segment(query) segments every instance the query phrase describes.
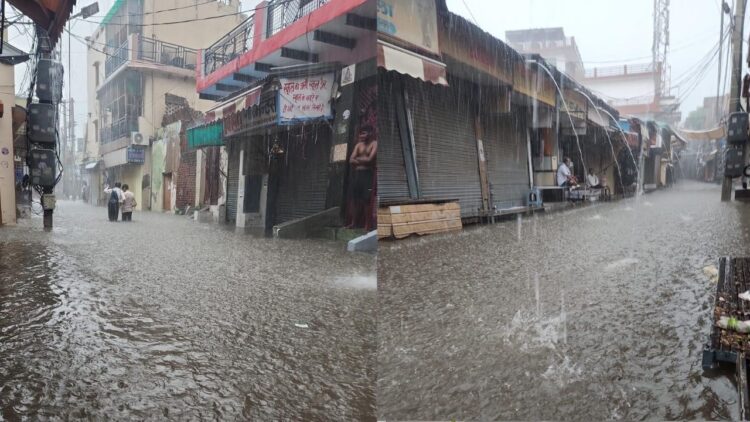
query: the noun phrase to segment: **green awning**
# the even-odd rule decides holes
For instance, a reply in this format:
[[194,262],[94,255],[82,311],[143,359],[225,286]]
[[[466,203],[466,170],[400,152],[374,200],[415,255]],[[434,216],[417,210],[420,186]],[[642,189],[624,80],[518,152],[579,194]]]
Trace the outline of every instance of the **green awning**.
[[223,140],[223,122],[219,121],[202,126],[188,129],[187,134],[188,147],[191,149],[195,149],[203,147],[214,146],[220,146],[224,145]]
[[101,23],[101,25],[107,25],[114,17],[125,3],[125,0],[115,0],[114,4],[113,5],[103,19]]

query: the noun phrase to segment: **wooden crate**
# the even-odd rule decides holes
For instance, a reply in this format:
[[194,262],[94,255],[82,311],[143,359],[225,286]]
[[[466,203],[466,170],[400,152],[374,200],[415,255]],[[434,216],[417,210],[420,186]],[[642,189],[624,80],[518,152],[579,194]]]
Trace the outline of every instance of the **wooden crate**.
[[394,237],[398,239],[404,238],[413,234],[422,235],[446,232],[462,229],[461,212],[458,202],[410,204],[381,207],[378,211],[378,235],[380,239]]

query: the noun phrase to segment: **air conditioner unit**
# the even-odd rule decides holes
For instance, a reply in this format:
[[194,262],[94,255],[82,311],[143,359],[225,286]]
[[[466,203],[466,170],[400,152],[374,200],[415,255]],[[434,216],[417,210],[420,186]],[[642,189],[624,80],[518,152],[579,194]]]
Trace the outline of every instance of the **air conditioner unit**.
[[142,133],[138,132],[131,132],[131,145],[136,145],[147,146],[148,144],[148,140]]

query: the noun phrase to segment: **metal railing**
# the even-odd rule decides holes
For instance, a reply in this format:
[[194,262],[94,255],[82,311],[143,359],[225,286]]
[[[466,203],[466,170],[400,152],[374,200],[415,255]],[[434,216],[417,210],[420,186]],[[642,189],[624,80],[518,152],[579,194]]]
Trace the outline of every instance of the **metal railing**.
[[[196,50],[174,44],[137,35],[137,59],[169,66],[192,70],[196,69],[197,58],[197,54]],[[129,39],[114,51],[110,53],[105,63],[105,77],[108,77],[128,62],[132,56],[129,47]]]
[[642,96],[627,98],[615,98],[608,101],[614,107],[631,105],[654,104],[654,95],[645,95],[647,96]]
[[[253,48],[256,15],[251,15],[230,32],[218,40],[203,52],[203,74],[210,74]],[[271,37],[330,1],[331,0],[272,0],[267,7],[266,38]]]
[[268,15],[266,35],[269,38],[315,10],[328,3],[331,0],[272,0],[268,6]]
[[107,77],[113,73],[127,62],[129,58],[128,40],[127,40],[115,50],[109,54],[105,62],[105,77]]
[[203,71],[205,75],[215,71],[220,67],[246,52],[252,49],[254,39],[255,19],[255,15],[252,15],[239,25],[204,51],[204,66]]
[[124,137],[129,137],[132,132],[138,131],[138,116],[124,116],[116,120],[110,127],[104,127],[100,129],[100,140],[102,144],[105,144],[116,141]]
[[621,65],[586,69],[585,74],[586,78],[608,77],[650,73],[654,72],[653,64],[649,63],[647,64]]
[[140,36],[138,43],[138,59],[142,60],[185,69],[192,70],[196,69],[196,62],[197,54],[195,50],[182,46]]

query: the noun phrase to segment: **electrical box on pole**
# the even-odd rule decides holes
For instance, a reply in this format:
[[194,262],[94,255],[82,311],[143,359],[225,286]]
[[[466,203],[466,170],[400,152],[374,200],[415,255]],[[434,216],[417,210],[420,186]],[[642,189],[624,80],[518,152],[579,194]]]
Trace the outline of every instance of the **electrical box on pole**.
[[57,138],[56,136],[57,126],[57,106],[49,103],[35,103],[28,106],[27,136],[32,143],[55,146]]
[[749,127],[750,120],[747,113],[743,112],[735,112],[730,114],[727,124],[727,142],[734,144],[745,144],[750,136],[750,125]]
[[54,187],[56,179],[57,158],[56,151],[49,149],[34,149],[30,151],[29,163],[29,167],[31,182],[33,185],[40,186],[44,188],[49,188]]
[[744,151],[742,146],[733,145],[726,150],[725,161],[725,167],[724,176],[730,178],[737,178],[743,176],[743,171],[745,166],[744,161]]
[[62,100],[63,74],[64,73],[62,64],[58,61],[47,59],[39,59],[37,67],[37,71],[36,94],[41,102],[58,103]]

